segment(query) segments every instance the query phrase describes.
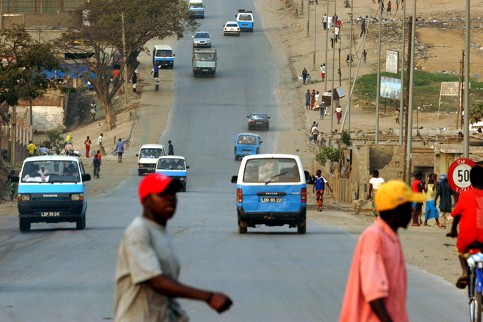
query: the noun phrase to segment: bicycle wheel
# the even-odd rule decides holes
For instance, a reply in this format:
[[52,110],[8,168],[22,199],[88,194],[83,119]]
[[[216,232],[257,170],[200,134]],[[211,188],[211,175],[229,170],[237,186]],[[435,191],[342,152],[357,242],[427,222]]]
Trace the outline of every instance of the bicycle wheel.
[[[470,273],[470,278],[468,286],[469,308],[470,318],[470,322],[475,322],[477,321],[478,309],[477,299],[475,295],[476,291],[476,280],[475,273],[474,271]],[[481,293],[480,295],[480,303],[481,301]]]
[[477,292],[475,298],[476,306],[475,304],[476,314],[476,322],[481,322],[482,320],[482,294]]

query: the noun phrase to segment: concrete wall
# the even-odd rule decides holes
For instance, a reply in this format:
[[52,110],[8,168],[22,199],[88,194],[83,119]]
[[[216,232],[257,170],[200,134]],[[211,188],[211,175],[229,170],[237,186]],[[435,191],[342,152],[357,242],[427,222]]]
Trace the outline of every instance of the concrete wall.
[[43,132],[63,128],[63,124],[65,115],[63,106],[33,106],[33,127],[34,131],[38,131]]

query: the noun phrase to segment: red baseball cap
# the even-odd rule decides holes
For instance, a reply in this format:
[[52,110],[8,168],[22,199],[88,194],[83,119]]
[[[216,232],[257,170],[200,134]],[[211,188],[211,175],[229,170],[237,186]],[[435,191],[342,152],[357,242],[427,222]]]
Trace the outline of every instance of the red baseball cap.
[[157,173],[153,173],[144,177],[140,183],[138,189],[139,196],[141,202],[147,197],[151,194],[159,194],[165,191],[169,188],[174,193],[175,193],[181,190],[181,184],[178,180],[174,180],[167,176]]

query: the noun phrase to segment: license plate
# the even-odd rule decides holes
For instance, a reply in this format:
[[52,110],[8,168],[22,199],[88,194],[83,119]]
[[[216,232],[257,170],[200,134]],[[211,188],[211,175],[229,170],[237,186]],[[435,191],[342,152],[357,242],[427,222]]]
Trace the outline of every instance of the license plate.
[[256,122],[256,124],[262,124],[262,122]]
[[261,202],[266,203],[278,203],[282,202],[282,198],[278,197],[262,197],[261,200]]
[[60,216],[60,212],[41,212],[41,217],[56,217]]

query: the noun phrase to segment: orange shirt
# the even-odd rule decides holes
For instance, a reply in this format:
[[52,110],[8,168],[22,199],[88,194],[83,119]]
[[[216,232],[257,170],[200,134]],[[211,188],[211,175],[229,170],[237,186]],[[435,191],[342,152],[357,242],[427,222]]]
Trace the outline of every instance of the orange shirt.
[[483,243],[483,190],[471,188],[473,189],[462,192],[459,197],[456,205],[451,214],[454,217],[461,214],[461,219],[459,223],[459,231],[456,246],[458,250],[462,253],[468,252],[467,246],[477,241]]
[[348,279],[339,322],[355,322],[380,321],[370,306],[369,302],[379,299],[383,299],[388,312],[394,322],[404,322],[409,321],[406,309],[407,277],[405,261],[398,235],[381,219],[370,226],[362,233],[356,246]]

